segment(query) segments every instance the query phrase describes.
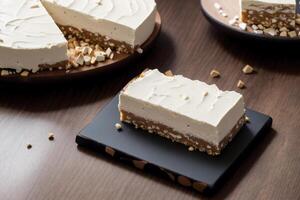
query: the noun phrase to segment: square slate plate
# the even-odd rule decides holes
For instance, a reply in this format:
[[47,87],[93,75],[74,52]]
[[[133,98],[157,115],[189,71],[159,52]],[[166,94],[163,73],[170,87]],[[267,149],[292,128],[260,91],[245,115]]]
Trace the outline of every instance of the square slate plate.
[[160,175],[178,183],[186,187],[190,187],[196,190],[207,194],[214,192],[226,178],[230,171],[239,164],[241,159],[245,153],[253,144],[256,139],[271,127],[272,122],[272,118],[263,114],[247,109],[246,114],[252,121],[245,125],[229,145],[223,151],[220,156],[213,157],[201,152],[197,151],[190,152],[185,145],[179,144],[155,135],[151,134],[140,129],[136,129],[131,125],[122,123],[122,131],[115,130],[115,123],[119,122],[118,101],[118,94],[103,110],[99,112],[93,121],[76,136],[76,144],[87,147],[106,154],[124,162],[131,164],[140,169]]

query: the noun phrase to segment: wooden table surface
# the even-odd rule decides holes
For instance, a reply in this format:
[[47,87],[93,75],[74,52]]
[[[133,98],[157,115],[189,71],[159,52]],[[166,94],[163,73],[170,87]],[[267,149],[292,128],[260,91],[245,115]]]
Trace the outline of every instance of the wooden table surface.
[[[236,90],[243,93],[248,107],[267,114],[273,117],[273,130],[266,134],[220,190],[210,199],[300,199],[300,131],[300,58],[298,48],[281,44],[264,44],[233,39],[217,31],[203,18],[198,0],[179,1],[169,0],[158,0],[158,6],[163,22],[162,32],[153,48],[140,59],[122,70],[92,79],[71,83],[60,83],[52,86],[42,85],[34,85],[11,87],[1,85],[0,106],[0,198],[5,200],[10,199],[87,199],[173,199],[204,199],[208,198],[167,181],[107,159],[86,150],[78,148],[74,141],[77,133],[90,122],[99,110],[133,77],[139,73],[146,67],[159,68],[163,71],[170,68],[175,74],[182,74],[190,78],[217,84],[222,89]],[[246,63],[255,67],[259,73],[252,75],[244,75],[240,70]],[[212,80],[208,73],[214,68],[218,69],[222,75],[220,79]],[[246,82],[247,90],[236,89],[236,83],[240,79]],[[55,142],[48,141],[48,132],[55,133]],[[29,151],[25,146],[30,143],[34,146]]]

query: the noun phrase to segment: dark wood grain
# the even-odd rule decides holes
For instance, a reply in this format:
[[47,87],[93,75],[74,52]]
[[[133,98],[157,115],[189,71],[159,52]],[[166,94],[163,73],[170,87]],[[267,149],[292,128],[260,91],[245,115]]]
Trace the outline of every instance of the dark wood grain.
[[[224,186],[212,199],[300,199],[300,179],[300,139],[299,135],[300,125],[300,58],[296,46],[287,46],[238,40],[219,33],[208,24],[200,12],[199,0],[184,1],[158,0],[158,6],[163,22],[162,32],[153,48],[135,63],[130,64],[124,70],[72,83],[61,83],[54,85],[1,86],[0,103],[0,199],[140,199],[207,199],[199,194],[150,175],[146,175],[134,169],[97,156],[93,153],[83,149],[78,149],[74,141],[77,133],[90,122],[99,110],[133,77],[139,73],[146,67],[157,67],[163,70],[172,69],[174,73],[216,84],[223,89],[237,90],[243,93],[248,107],[272,116],[274,120],[272,131],[265,136]],[[258,73],[254,75],[242,75],[241,68],[246,64],[250,64],[256,68]],[[222,75],[217,81],[209,78],[209,71],[214,68],[218,69]],[[239,79],[243,79],[248,87],[244,90],[238,90],[235,85]],[[51,142],[47,138],[50,131],[55,133],[55,140]],[[32,149],[25,148],[28,143],[32,144]]]

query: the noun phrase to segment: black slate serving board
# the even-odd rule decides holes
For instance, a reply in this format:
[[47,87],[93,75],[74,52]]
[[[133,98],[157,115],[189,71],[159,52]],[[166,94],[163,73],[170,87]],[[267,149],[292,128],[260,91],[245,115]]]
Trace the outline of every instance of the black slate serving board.
[[186,187],[190,187],[207,194],[215,191],[228,176],[227,175],[237,166],[242,164],[240,161],[245,154],[246,150],[249,150],[256,139],[270,128],[272,123],[272,118],[252,110],[247,109],[246,114],[252,121],[244,126],[233,140],[223,151],[220,156],[213,157],[198,151],[188,151],[188,147],[181,144],[175,143],[167,139],[151,134],[140,129],[136,129],[131,125],[122,123],[122,130],[118,131],[115,127],[115,123],[119,123],[118,100],[118,95],[102,110],[98,113],[94,120],[77,135],[76,142],[78,145],[87,147],[99,152],[104,153],[126,163],[132,164],[140,169],[160,175],[178,183]]

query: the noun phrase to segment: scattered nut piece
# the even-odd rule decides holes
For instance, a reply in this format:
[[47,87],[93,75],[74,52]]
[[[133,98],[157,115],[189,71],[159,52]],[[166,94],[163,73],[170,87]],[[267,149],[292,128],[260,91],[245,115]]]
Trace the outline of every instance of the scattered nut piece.
[[173,76],[173,74],[171,70],[167,70],[164,74],[167,76],[171,76],[169,77]]
[[250,118],[247,116],[245,116],[245,121],[246,123],[250,123]]
[[32,145],[31,144],[27,144],[27,149],[31,149],[32,147]]
[[250,74],[254,72],[254,69],[249,65],[248,65],[244,66],[244,68],[242,70],[244,74]]
[[143,52],[143,49],[139,47],[139,48],[136,49],[136,51],[140,54],[144,53]]
[[54,134],[53,133],[49,133],[48,135],[48,139],[51,141],[55,140],[54,139]]
[[115,127],[118,131],[122,130],[122,125],[120,123],[116,123],[115,126]]
[[112,52],[113,51],[109,48],[108,47],[105,53],[107,57],[111,57],[110,56]]
[[190,151],[194,151],[195,150],[194,147],[191,146],[187,149]]
[[239,28],[242,30],[246,30],[247,26],[247,24],[243,22],[239,23]]
[[75,62],[79,65],[83,65],[84,63],[84,58],[82,54],[80,54],[77,58],[76,56]]
[[86,65],[90,65],[91,63],[91,57],[87,55],[82,58],[84,58],[84,62]]
[[246,87],[244,82],[241,80],[239,80],[237,84],[237,87],[241,89],[244,89]]
[[208,96],[208,92],[206,92],[208,91],[204,92],[203,96],[204,94],[204,96]]
[[213,78],[217,78],[220,77],[220,72],[214,69],[210,72],[210,76]]

